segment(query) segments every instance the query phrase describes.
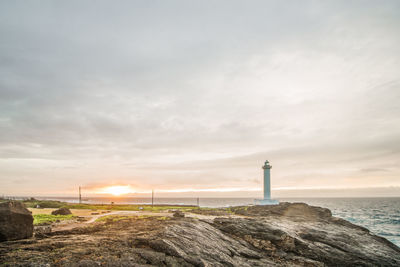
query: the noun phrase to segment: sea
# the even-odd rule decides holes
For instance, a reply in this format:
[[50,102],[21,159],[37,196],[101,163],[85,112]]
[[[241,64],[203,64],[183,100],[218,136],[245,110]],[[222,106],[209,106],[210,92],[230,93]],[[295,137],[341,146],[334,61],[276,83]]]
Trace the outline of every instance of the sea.
[[[278,199],[282,202],[301,202],[316,206],[327,208],[332,211],[333,216],[339,217],[349,221],[355,224],[363,226],[369,229],[374,234],[384,237],[400,247],[400,197],[395,198],[286,198]],[[244,205],[251,205],[255,203],[253,198],[158,198],[154,198],[154,204],[194,205],[198,204],[202,207],[224,207]],[[151,204],[151,198],[104,198],[94,197],[84,199],[84,203],[95,204],[109,204],[113,202],[116,204]],[[40,198],[43,199],[49,199],[70,202],[77,202],[77,198]]]

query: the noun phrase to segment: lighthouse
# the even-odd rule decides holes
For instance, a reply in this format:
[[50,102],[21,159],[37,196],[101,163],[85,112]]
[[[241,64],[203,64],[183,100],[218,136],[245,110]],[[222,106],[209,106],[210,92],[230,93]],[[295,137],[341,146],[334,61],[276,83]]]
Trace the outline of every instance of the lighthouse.
[[255,202],[258,205],[275,205],[280,204],[278,200],[271,199],[271,170],[272,166],[270,164],[268,160],[266,160],[263,166],[262,165],[264,179],[263,180],[264,199],[256,199]]

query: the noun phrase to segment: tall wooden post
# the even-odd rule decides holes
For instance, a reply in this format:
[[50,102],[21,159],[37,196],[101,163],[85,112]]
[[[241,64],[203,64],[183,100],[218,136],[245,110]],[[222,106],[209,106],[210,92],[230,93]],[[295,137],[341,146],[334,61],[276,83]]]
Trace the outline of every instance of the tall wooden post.
[[79,204],[83,203],[82,202],[81,193],[81,186],[79,186]]
[[152,209],[154,205],[154,188],[152,191]]

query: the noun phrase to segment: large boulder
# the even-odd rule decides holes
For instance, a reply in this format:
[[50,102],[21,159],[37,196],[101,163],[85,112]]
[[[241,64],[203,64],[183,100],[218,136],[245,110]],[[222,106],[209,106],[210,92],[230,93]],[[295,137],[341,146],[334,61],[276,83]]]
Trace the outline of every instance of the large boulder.
[[32,237],[33,233],[33,217],[30,211],[20,202],[11,201],[7,202],[0,203],[0,242],[3,241],[23,239]]
[[63,207],[61,208],[60,208],[56,210],[52,211],[52,213],[50,214],[55,215],[68,215],[72,214],[70,210],[67,208]]

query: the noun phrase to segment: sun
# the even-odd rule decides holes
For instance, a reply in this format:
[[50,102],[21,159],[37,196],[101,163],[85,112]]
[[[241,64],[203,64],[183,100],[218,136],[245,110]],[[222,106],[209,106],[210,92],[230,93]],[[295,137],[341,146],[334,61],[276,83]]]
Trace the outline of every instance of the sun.
[[132,191],[132,190],[129,185],[125,186],[112,186],[104,188],[103,194],[104,193],[106,193],[111,194],[115,196],[119,196],[125,194],[131,193]]

